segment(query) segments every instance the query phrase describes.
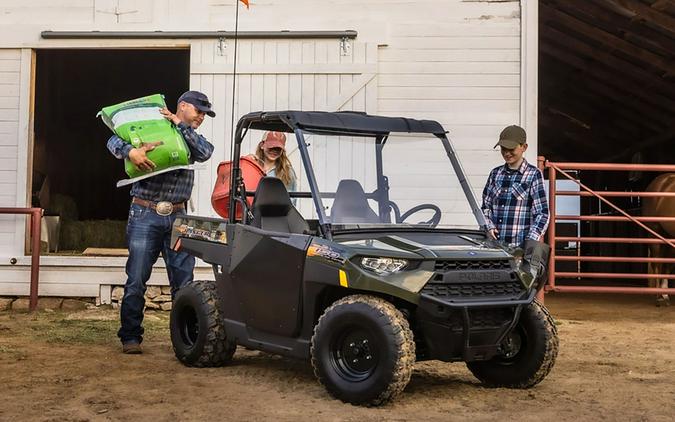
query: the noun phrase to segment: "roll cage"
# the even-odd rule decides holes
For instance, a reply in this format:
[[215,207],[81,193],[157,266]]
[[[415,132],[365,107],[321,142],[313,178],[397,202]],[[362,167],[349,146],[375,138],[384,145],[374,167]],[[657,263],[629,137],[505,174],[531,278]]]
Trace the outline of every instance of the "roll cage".
[[[242,141],[250,129],[294,133],[311,192],[290,192],[291,197],[311,198],[320,221],[319,228],[322,236],[328,239],[332,238],[333,228],[327,218],[321,202],[321,195],[325,197],[335,197],[334,193],[320,193],[303,133],[308,132],[325,135],[344,136],[357,136],[374,138],[376,146],[376,175],[377,188],[372,192],[366,194],[366,198],[376,200],[379,205],[378,213],[381,221],[391,221],[391,210],[397,222],[401,217],[400,209],[388,198],[389,186],[387,176],[383,174],[382,151],[391,133],[431,134],[441,141],[476,220],[478,224],[484,231],[487,227],[485,218],[471,189],[453,146],[447,137],[445,129],[436,121],[395,117],[373,116],[362,112],[344,111],[340,112],[291,111],[255,112],[244,115],[239,121],[236,127],[232,157],[232,171],[229,209],[233,210],[238,202],[244,211],[241,223],[248,224],[252,216],[245,197],[254,195],[254,192],[246,191],[239,163]],[[229,213],[229,223],[237,223],[236,213]]]

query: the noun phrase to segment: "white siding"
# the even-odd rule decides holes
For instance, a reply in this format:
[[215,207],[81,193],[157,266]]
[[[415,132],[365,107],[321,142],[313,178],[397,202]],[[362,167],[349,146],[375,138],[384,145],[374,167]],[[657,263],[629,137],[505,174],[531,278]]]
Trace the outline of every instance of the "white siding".
[[[377,112],[377,47],[373,44],[350,42],[351,51],[348,55],[341,54],[340,40],[243,40],[238,43],[237,85],[234,114],[237,118],[252,111],[293,109],[300,110],[357,110],[372,113]],[[216,40],[193,41],[191,49],[191,88],[205,92],[213,102],[217,115],[215,119],[207,119],[200,129],[201,133],[214,144],[215,150],[211,159],[201,165],[197,172],[193,197],[197,214],[217,216],[211,207],[210,198],[218,165],[221,161],[229,160],[232,129],[231,122],[234,42],[228,43],[222,56]],[[322,151],[314,157],[315,170],[319,178],[336,168],[327,165],[327,156],[344,163],[364,159],[363,152],[336,151]],[[289,155],[299,176],[299,190],[309,190],[305,176],[301,171],[301,161],[298,153]],[[253,153],[259,140],[249,136],[241,145],[242,154]],[[289,152],[294,150],[290,142]]]
[[468,20],[462,23],[398,24],[392,29],[388,47],[380,50],[379,95],[379,113],[438,120],[449,132],[474,191],[479,198],[489,170],[500,163],[502,157],[492,149],[499,131],[506,125],[520,123],[520,28],[518,19]]
[[[18,198],[19,190],[17,184],[19,180],[17,169],[21,166],[19,156],[20,121],[22,54],[21,49],[0,49],[0,207],[15,207],[23,202]],[[11,215],[0,215],[0,253],[6,254],[15,249],[17,238],[16,234],[18,225],[22,225],[26,217]]]
[[34,0],[19,2],[12,2],[5,0],[0,3],[0,13],[2,17],[1,23],[22,25],[29,21],[32,24],[50,24],[65,22],[72,24],[83,23],[90,23],[94,15],[94,11],[99,1],[91,0]]

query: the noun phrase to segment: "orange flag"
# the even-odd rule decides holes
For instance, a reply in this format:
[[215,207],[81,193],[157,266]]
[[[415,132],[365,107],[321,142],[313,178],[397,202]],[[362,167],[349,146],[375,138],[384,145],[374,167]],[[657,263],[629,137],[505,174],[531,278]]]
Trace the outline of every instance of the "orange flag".
[[249,8],[249,0],[240,0],[242,3],[246,5],[247,9]]

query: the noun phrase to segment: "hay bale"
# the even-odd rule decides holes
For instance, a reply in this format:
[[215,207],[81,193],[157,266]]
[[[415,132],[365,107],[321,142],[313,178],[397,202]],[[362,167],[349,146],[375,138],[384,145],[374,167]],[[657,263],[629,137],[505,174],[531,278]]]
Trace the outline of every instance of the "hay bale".
[[86,246],[83,241],[81,226],[79,221],[64,220],[61,225],[60,230],[60,250],[84,250]]
[[78,220],[78,210],[77,205],[74,199],[67,195],[56,193],[51,195],[49,207],[47,211],[47,215],[59,215],[62,220]]
[[87,247],[104,248],[126,248],[126,220],[87,220],[85,221],[64,221],[61,226],[60,241],[60,249],[65,250],[69,250],[84,251]]

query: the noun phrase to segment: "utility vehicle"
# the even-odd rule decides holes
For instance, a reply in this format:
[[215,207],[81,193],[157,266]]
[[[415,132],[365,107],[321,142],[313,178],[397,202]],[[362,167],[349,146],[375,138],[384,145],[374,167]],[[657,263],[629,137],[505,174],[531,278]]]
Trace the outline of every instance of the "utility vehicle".
[[[354,112],[275,111],[250,113],[242,117],[236,127],[230,183],[229,210],[228,219],[188,216],[176,219],[173,238],[174,248],[195,255],[213,266],[215,281],[194,281],[177,292],[171,313],[171,337],[177,359],[190,366],[222,366],[232,359],[237,346],[310,361],[317,378],[332,396],[355,405],[378,405],[393,399],[407,386],[415,361],[465,362],[472,373],[486,385],[519,388],[533,387],[549,373],[557,356],[558,338],[551,315],[534,297],[543,286],[547,247],[536,243],[523,250],[501,245],[487,238],[485,220],[455,150],[443,127],[435,121],[375,116]],[[238,164],[244,139],[255,144],[259,138],[246,137],[249,131],[279,131],[288,133],[287,150],[298,163],[299,191],[289,193],[279,178],[263,177],[254,192],[247,189]]]

